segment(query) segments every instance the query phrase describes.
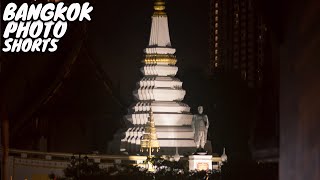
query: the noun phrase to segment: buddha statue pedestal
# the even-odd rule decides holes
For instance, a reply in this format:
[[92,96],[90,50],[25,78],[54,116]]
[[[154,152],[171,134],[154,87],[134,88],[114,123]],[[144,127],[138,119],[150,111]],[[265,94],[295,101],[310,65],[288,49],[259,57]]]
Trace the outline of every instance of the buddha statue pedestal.
[[189,158],[189,171],[194,171],[194,170],[198,171],[205,170],[212,170],[212,155],[201,155],[195,154],[197,155],[190,155]]

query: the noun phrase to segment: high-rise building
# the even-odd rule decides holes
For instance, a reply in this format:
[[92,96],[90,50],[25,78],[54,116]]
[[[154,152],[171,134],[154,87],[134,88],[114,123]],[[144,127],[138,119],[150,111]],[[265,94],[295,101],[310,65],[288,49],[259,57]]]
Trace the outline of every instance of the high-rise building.
[[[273,161],[277,158],[276,153],[278,146],[279,100],[278,99],[279,81],[278,70],[279,66],[278,61],[271,53],[275,48],[271,44],[272,29],[268,29],[263,17],[253,0],[210,0],[210,69],[213,77],[222,77],[217,74],[221,74],[230,86],[222,87],[215,87],[221,89],[226,93],[222,95],[224,104],[228,96],[234,95],[232,99],[234,107],[223,107],[223,103],[214,100],[220,107],[220,111],[232,112],[234,114],[239,111],[243,113],[242,119],[239,115],[228,119],[233,123],[240,121],[243,125],[242,129],[247,128],[240,133],[246,133],[251,130],[250,139],[248,139],[253,156],[260,160],[262,156],[267,157]],[[226,88],[234,87],[230,91],[226,92]],[[226,119],[224,114],[222,119]],[[263,155],[260,156],[261,151]],[[258,153],[260,157],[256,156]]]
[[242,79],[247,81],[249,87],[256,87],[261,85],[262,75],[262,67],[264,59],[264,52],[266,47],[265,40],[267,29],[265,24],[263,21],[262,16],[259,16],[251,0],[210,0],[210,68],[212,73],[238,71]]

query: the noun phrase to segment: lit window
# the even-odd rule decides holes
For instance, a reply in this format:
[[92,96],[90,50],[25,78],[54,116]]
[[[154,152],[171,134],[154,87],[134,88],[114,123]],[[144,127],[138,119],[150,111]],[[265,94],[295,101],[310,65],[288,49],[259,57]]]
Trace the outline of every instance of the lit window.
[[218,14],[218,10],[215,10],[215,14],[217,15]]
[[218,63],[216,61],[215,66],[216,67],[218,67]]
[[215,34],[218,34],[218,30],[215,30]]
[[216,16],[215,19],[215,21],[218,21],[218,16]]
[[218,43],[215,43],[215,47],[218,47]]
[[243,79],[246,80],[247,79],[247,75],[246,71],[243,70],[242,73]]
[[215,53],[216,54],[218,54],[218,50],[216,48]]
[[215,41],[219,40],[218,39],[218,36],[215,36]]
[[218,28],[218,23],[215,23],[215,28]]
[[215,5],[216,8],[218,8],[218,2],[216,2]]

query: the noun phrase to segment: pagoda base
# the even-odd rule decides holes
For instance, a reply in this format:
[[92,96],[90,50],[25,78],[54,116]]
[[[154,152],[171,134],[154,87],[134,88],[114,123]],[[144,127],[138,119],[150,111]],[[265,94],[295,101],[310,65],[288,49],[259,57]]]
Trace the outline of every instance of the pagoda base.
[[[176,147],[178,147],[179,154],[184,155],[189,155],[193,154],[196,150],[196,146],[189,131],[188,127],[169,127],[167,128],[159,128],[162,132],[157,132],[159,138],[158,140],[160,145],[160,149],[158,153],[154,153],[157,155],[174,155],[176,152]],[[108,154],[125,154],[134,155],[141,154],[140,149],[140,139],[135,136],[136,140],[132,137],[127,138],[125,130],[120,130],[114,135],[114,139],[108,143]],[[205,145],[205,149],[210,155],[212,152],[211,141],[207,141]],[[172,132],[173,129],[177,134],[173,137]],[[171,137],[171,139],[168,138]]]
[[192,155],[190,156],[189,157],[189,170],[192,171],[196,170],[197,171],[208,170],[212,170],[212,155]]
[[[196,146],[193,141],[194,140],[170,140],[172,141],[170,142],[175,141],[175,143],[171,143],[166,140],[158,140],[160,144],[160,149],[159,152],[155,152],[152,154],[157,155],[175,155],[176,151],[176,147],[178,147],[178,153],[182,155],[189,155],[193,154],[196,150]],[[140,144],[133,144],[128,142],[122,141],[120,146],[119,148],[118,144],[114,144],[110,143],[110,145],[118,147],[112,148],[113,149],[119,149],[119,153],[123,154],[132,155],[140,155],[145,154],[140,152]],[[205,148],[210,155],[212,152],[211,141],[207,141]],[[167,146],[161,145],[162,144],[168,144]],[[188,144],[184,143],[187,142]],[[189,146],[186,145],[190,144],[189,145]]]

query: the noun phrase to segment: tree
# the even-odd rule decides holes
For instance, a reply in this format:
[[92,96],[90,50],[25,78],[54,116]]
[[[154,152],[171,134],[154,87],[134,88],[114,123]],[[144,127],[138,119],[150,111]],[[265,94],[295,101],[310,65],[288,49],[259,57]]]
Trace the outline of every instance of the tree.
[[[78,164],[75,160],[72,160],[68,167],[64,171],[65,177],[61,178],[57,178],[57,180],[88,180],[92,179],[99,180],[115,179],[146,180],[153,180],[151,179],[162,180],[174,179],[183,180],[196,180],[200,179],[217,180],[220,178],[220,172],[215,170],[209,171],[189,171],[188,169],[187,162],[181,161],[170,161],[163,159],[159,157],[152,157],[145,162],[151,161],[156,167],[156,172],[150,172],[145,168],[138,166],[131,165],[127,164],[114,164],[113,168],[105,169],[100,168],[98,163],[88,163],[87,160],[79,160]],[[51,176],[51,179],[54,179],[54,176]]]

